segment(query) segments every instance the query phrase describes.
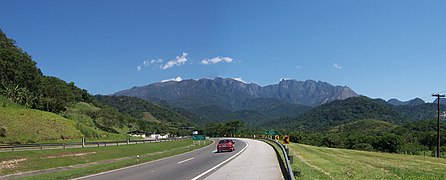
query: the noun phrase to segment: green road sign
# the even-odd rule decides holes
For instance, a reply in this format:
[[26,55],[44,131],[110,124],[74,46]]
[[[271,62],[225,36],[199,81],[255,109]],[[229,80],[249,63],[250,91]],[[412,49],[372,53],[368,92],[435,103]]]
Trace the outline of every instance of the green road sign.
[[203,135],[193,135],[192,138],[194,140],[204,140],[207,138]]

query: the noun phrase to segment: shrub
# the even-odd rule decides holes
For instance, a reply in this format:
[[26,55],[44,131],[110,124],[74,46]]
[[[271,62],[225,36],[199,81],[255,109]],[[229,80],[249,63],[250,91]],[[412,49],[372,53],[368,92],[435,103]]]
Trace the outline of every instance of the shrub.
[[3,126],[1,126],[0,129],[0,137],[6,137],[7,135],[7,128]]
[[354,149],[359,150],[370,151],[374,151],[374,150],[373,146],[367,143],[358,143],[360,144],[356,144],[351,147]]

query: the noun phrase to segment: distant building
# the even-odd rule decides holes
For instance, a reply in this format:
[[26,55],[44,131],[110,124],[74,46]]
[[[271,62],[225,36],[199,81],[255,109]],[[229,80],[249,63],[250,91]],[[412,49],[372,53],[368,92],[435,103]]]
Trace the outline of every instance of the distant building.
[[145,139],[147,139],[147,137],[150,137],[152,133],[150,132],[148,132],[137,130],[133,131],[127,132],[129,133],[127,134],[133,137],[141,137]]
[[171,137],[171,134],[169,133],[165,133],[167,134],[162,135],[158,133],[147,132],[138,130],[134,130],[136,131],[132,131],[128,132],[128,136],[129,135],[133,137],[141,137],[148,140],[154,140],[167,139]]

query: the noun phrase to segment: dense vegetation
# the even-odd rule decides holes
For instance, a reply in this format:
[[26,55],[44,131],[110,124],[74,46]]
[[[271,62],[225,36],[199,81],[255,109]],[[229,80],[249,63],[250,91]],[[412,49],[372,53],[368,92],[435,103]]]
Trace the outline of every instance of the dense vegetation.
[[94,97],[99,101],[99,102],[115,108],[120,112],[129,116],[137,120],[139,125],[140,129],[148,131],[157,132],[170,132],[179,135],[185,135],[189,133],[183,129],[187,127],[193,126],[189,119],[186,118],[168,107],[163,106],[159,105],[137,98],[133,97],[121,96],[104,96],[98,95]]
[[269,122],[266,126],[272,126],[285,127],[297,129],[297,128],[310,131],[325,131],[332,127],[343,124],[359,120],[368,119],[376,119],[383,120],[394,123],[400,123],[405,120],[404,115],[392,108],[392,106],[381,100],[374,100],[364,96],[347,98],[346,100],[339,100],[328,103],[306,112],[296,118],[284,118],[279,121]]
[[[435,122],[431,120],[407,123],[402,125],[395,125],[384,121],[374,120],[362,120],[338,126],[328,131],[320,132],[310,132],[306,131],[300,132],[289,132],[292,136],[292,141],[312,145],[330,147],[374,151],[398,153],[403,153],[423,155],[432,155],[434,149],[436,145],[435,138]],[[446,144],[446,135],[442,131],[442,144]],[[441,147],[444,150],[446,146]]]

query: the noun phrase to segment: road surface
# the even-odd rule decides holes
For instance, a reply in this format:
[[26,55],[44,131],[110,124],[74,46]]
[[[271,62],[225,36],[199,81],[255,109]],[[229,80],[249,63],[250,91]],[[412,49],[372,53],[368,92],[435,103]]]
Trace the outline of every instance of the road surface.
[[275,152],[273,148],[269,145],[263,142],[255,140],[248,139],[244,139],[247,144],[249,145],[247,149],[236,158],[208,176],[206,179],[214,180],[215,179],[244,179],[255,180],[259,179],[264,180],[273,180],[284,179],[282,175],[278,160]]
[[[224,179],[228,177],[231,179],[283,179],[274,150],[267,144],[259,141],[246,139],[234,139],[236,143],[235,152],[228,152],[216,153],[216,145],[215,143],[207,147],[188,153],[156,161],[141,164],[116,170],[101,173],[79,178],[77,179],[105,180],[114,179],[138,180],[147,179],[155,180],[159,179],[162,180],[167,179],[171,180],[182,179],[192,180],[205,179]],[[230,171],[231,176],[224,175]],[[235,170],[237,165],[241,169]],[[218,143],[218,138],[214,140]]]

